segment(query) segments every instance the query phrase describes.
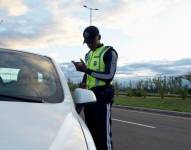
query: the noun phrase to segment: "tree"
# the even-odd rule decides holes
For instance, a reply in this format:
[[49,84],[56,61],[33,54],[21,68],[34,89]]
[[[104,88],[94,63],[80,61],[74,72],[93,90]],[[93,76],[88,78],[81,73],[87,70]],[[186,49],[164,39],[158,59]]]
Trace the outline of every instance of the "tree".
[[115,93],[118,97],[119,93],[119,83],[116,81],[115,80],[114,86],[115,90]]
[[135,95],[138,96],[144,96],[144,98],[145,98],[147,94],[146,89],[147,89],[147,85],[145,84],[146,82],[142,80],[140,81],[139,81],[136,85]]
[[74,91],[78,86],[78,84],[73,83],[73,81],[72,80],[68,78],[67,83],[68,81],[68,85],[71,91]]
[[191,73],[189,73],[183,77],[185,77],[185,79],[186,79],[190,81],[191,81]]
[[180,95],[183,100],[185,100],[187,98],[188,92],[188,87],[186,85],[185,87],[181,87],[179,90]]
[[133,89],[132,84],[130,79],[128,86],[127,87],[126,93],[128,97],[129,96],[132,97],[133,95],[132,87]]
[[166,78],[165,76],[163,80],[162,77],[158,77],[157,79],[155,78],[154,77],[153,81],[158,92],[162,100],[163,99],[164,99],[165,92],[166,88]]

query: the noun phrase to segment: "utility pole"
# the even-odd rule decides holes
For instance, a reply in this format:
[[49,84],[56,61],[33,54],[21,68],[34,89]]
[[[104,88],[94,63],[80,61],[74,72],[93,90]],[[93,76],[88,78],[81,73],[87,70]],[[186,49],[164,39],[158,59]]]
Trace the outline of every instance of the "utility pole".
[[89,9],[90,13],[90,27],[92,24],[92,11],[95,10],[95,11],[100,9],[95,8],[92,8],[85,5],[83,5],[83,7]]

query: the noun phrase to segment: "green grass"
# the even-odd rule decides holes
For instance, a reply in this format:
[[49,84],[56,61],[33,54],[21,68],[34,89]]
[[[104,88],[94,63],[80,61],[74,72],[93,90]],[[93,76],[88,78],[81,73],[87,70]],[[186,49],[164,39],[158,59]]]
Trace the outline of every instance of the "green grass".
[[168,110],[172,111],[187,112],[191,112],[191,98],[184,100],[183,100],[180,98],[166,98],[162,99],[158,97],[145,97],[147,98],[139,97],[129,97],[120,95],[115,97],[115,101],[114,104],[121,105],[137,107],[151,108],[154,109]]

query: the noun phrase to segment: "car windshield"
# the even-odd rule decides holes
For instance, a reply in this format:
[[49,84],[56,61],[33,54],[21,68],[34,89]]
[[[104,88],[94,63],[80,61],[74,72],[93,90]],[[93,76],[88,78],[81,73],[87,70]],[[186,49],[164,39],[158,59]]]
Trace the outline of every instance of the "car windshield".
[[0,100],[10,100],[20,99],[20,101],[25,100],[35,102],[35,100],[41,100],[45,102],[57,103],[63,101],[63,94],[59,78],[56,70],[53,64],[49,58],[33,54],[23,52],[8,50],[0,49]]

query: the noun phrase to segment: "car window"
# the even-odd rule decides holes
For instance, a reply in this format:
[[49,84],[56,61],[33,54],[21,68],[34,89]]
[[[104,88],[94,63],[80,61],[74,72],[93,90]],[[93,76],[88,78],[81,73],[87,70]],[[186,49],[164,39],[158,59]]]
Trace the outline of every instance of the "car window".
[[54,103],[61,102],[63,98],[63,94],[59,77],[55,68],[51,60],[46,57],[28,53],[13,51],[0,51],[0,94],[15,96],[18,96],[31,97],[31,99],[36,97],[40,98],[45,101]]

